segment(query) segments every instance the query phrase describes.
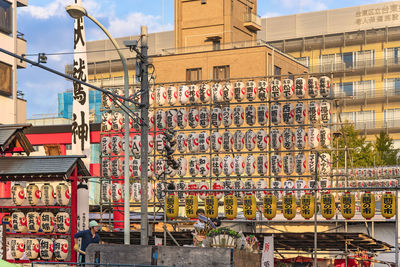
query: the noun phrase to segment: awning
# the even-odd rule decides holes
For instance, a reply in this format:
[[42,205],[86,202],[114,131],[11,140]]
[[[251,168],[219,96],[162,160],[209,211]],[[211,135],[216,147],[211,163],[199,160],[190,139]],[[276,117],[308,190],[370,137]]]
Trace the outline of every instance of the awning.
[[20,152],[24,152],[28,155],[33,151],[34,151],[33,147],[25,135],[24,130],[29,127],[31,127],[31,124],[14,124],[12,125],[0,125],[0,154],[9,153]]

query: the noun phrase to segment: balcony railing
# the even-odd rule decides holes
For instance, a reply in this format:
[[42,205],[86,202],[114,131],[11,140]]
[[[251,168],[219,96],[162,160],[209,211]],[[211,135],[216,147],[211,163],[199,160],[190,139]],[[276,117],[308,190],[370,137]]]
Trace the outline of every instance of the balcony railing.
[[[400,132],[400,120],[392,119],[381,121],[383,120],[370,120],[358,121],[360,120],[354,121],[347,121],[347,123],[353,124],[355,128],[363,133],[369,134],[375,134],[381,132],[379,131]],[[332,130],[336,131],[341,129],[339,125],[333,125]]]
[[261,17],[256,14],[249,12],[248,12],[244,14],[244,16],[245,26],[248,27],[254,28],[254,30],[260,30],[261,28]]
[[338,62],[334,62],[319,64],[312,65],[309,67],[311,73],[327,73],[332,72],[341,73],[341,72],[345,73],[349,73],[359,71],[364,71],[368,73],[372,73],[375,68],[380,72],[391,71],[400,71],[400,59],[396,58],[387,58],[389,59],[381,58],[378,59],[358,60],[354,62],[343,62],[345,61]]

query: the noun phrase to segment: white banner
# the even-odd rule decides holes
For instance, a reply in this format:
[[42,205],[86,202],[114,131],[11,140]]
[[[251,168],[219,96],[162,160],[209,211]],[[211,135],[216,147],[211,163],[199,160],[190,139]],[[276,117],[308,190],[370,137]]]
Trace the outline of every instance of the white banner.
[[273,267],[274,265],[274,240],[273,236],[265,236],[264,239],[263,249],[262,254],[261,267]]
[[[90,128],[89,119],[90,115],[89,110],[89,91],[87,87],[77,82],[73,82],[73,98],[72,131],[72,155],[86,155],[86,159],[83,160],[88,170],[90,170]],[[86,43],[83,17],[79,19],[76,19],[74,25],[74,50],[73,77],[82,81],[87,82],[88,80],[88,70],[86,48]],[[75,4],[82,5],[82,0],[75,0]]]

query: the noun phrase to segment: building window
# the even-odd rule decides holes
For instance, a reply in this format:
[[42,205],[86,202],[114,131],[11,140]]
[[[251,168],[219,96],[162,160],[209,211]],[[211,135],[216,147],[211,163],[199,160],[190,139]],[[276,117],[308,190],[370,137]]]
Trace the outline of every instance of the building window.
[[274,75],[276,76],[280,76],[281,74],[281,68],[275,65],[274,66]]
[[213,79],[216,80],[228,80],[230,77],[230,66],[228,65],[224,65],[226,66],[214,66],[213,71]]
[[387,96],[400,95],[400,78],[394,78],[390,79],[385,79],[384,82],[385,89],[385,93]]
[[201,0],[201,4],[206,4],[206,0]]
[[66,144],[66,150],[72,150],[72,144]]
[[375,112],[373,111],[361,111],[356,113],[354,122],[356,130],[357,129],[371,129],[375,127]]
[[12,16],[11,3],[8,2],[4,0],[0,0],[0,31],[5,33],[8,34],[12,33]]
[[354,96],[356,96],[358,98],[373,97],[374,95],[375,80],[368,80],[366,81],[359,81],[355,82],[354,87],[355,87],[354,92]]
[[11,96],[12,94],[12,66],[4,63],[0,62],[0,94],[6,95],[7,96]]
[[91,148],[90,158],[91,164],[96,164],[100,163],[100,144],[98,143],[94,143],[96,144],[90,144]]
[[387,109],[385,110],[384,111],[384,116],[385,126],[388,127],[400,127],[400,109]]
[[396,64],[398,63],[399,55],[399,47],[394,47],[396,48],[386,48],[385,51],[385,60],[386,64]]
[[294,80],[294,75],[292,73],[288,72],[288,79],[293,80]]
[[189,81],[197,81],[202,80],[202,68],[193,68],[191,69],[187,69],[186,72],[186,80]]
[[219,40],[214,40],[212,41],[213,45],[213,50],[215,51],[216,50],[220,50],[220,40],[218,39]]
[[342,59],[345,66],[345,68],[352,68],[353,64],[353,52],[349,52],[347,53],[343,53],[342,55]]
[[310,67],[310,57],[300,57],[295,59],[300,62],[302,64],[307,67]]
[[357,68],[364,67],[370,67],[374,66],[374,50],[367,50],[363,51],[360,51],[354,52],[355,56],[355,65]]

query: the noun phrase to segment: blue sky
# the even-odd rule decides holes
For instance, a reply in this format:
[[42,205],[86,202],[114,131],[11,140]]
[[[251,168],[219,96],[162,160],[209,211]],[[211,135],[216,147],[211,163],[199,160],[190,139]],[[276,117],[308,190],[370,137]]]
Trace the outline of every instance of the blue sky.
[[[27,54],[65,52],[71,52],[73,48],[73,20],[66,14],[64,7],[74,0],[29,0],[29,7],[18,8],[18,31],[24,33],[27,41]],[[154,32],[173,29],[174,15],[174,0],[84,0],[83,4],[91,15],[97,18],[111,33],[115,37],[139,34],[140,25],[147,25],[150,32]],[[73,83],[33,66],[27,66],[27,68],[18,71],[18,89],[24,93],[27,100],[27,117],[31,118],[38,114],[49,114],[57,112],[57,94],[71,88]],[[276,16],[329,9],[353,6],[372,3],[385,2],[380,0],[292,0],[258,0],[258,14],[263,17],[270,16]],[[72,63],[72,55],[49,55],[47,66],[63,72],[66,64]],[[106,39],[104,35],[92,22],[86,22],[86,40]],[[36,55],[30,58],[36,60]]]

